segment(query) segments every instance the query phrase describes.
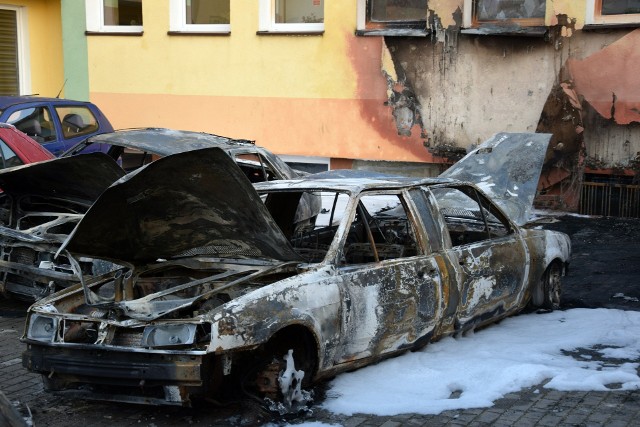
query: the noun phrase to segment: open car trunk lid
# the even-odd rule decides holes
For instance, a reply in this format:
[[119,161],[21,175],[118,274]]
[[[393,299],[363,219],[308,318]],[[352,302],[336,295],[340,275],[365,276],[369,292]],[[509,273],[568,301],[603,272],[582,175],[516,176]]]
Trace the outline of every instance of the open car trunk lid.
[[185,256],[205,255],[226,258],[264,258],[283,261],[297,261],[301,260],[274,221],[259,196],[234,161],[220,148],[208,148],[176,154],[159,159],[125,176],[105,191],[89,210],[62,246],[72,253],[91,257],[127,262],[134,265]]
[[468,154],[440,175],[440,177],[451,178],[476,184],[483,191],[518,225],[525,225],[529,218],[547,148],[552,135],[537,133],[497,133]]
[[122,177],[125,173],[112,158],[102,153],[92,153],[74,157],[60,158],[7,169],[0,171],[0,187],[5,193],[13,195],[37,195],[79,199],[90,203],[97,199],[99,195],[115,181]]

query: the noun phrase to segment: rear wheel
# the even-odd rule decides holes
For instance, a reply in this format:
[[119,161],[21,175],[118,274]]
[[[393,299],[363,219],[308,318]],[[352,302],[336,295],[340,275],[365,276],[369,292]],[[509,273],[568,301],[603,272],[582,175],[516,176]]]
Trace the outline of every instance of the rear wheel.
[[561,279],[562,275],[561,266],[557,263],[552,263],[545,272],[542,279],[542,286],[544,294],[544,298],[542,308],[550,310],[556,310],[560,308],[561,292]]

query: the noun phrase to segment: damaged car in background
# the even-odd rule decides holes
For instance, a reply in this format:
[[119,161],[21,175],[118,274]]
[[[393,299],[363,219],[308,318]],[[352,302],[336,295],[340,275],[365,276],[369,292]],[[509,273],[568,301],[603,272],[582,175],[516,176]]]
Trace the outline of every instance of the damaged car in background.
[[[291,410],[309,399],[304,391],[316,381],[425,345],[439,338],[483,326],[532,306],[553,309],[559,306],[561,276],[568,270],[570,240],[564,233],[524,228],[509,217],[509,206],[530,198],[521,190],[532,187],[525,182],[511,182],[505,211],[472,183],[446,178],[421,179],[383,176],[359,171],[331,172],[294,179],[251,184],[229,156],[215,148],[177,154],[152,163],[124,177],[107,189],[85,214],[58,252],[69,260],[79,283],[35,303],[29,310],[22,342],[27,343],[22,365],[41,375],[47,389],[82,398],[151,404],[190,405],[194,399],[204,397],[218,401],[248,397],[256,398],[277,410]],[[501,153],[501,145],[520,153],[529,150],[543,158],[549,135],[517,134],[514,141],[494,139],[492,150],[479,151],[467,161],[480,164]],[[322,210],[311,222],[301,223],[296,220],[308,195],[322,199]],[[100,276],[84,274],[80,259],[106,260],[117,267]],[[537,173],[512,173],[506,166],[496,172],[537,181]],[[483,186],[493,189],[501,186],[482,176]],[[529,209],[522,205],[513,212]]]
[[[177,153],[211,147],[219,147],[238,164],[250,182],[294,178],[304,173],[292,169],[277,156],[247,140],[239,140],[203,133],[154,128],[150,129],[135,129],[98,135],[82,142],[59,159],[0,171],[0,216],[0,293],[31,301],[36,300],[77,282],[69,260],[63,255],[55,257],[57,251],[86,211],[103,191],[127,172],[134,170],[158,158]],[[82,258],[77,261],[84,274],[102,274],[110,268],[109,263]],[[320,209],[318,198],[306,198],[308,209],[300,214],[298,221],[308,220]],[[107,155],[94,152],[104,151]]]

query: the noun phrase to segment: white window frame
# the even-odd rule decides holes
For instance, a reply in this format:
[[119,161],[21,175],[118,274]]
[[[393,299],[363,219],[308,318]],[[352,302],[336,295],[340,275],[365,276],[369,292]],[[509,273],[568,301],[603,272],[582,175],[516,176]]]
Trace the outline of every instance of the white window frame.
[[601,1],[593,0],[587,0],[586,11],[585,24],[590,25],[604,25],[627,24],[638,24],[640,27],[640,14],[632,14],[610,15],[602,15],[600,10],[596,12],[596,8],[601,5]]
[[18,59],[18,65],[19,85],[18,90],[21,95],[28,95],[32,93],[30,59],[27,7],[21,6],[1,5],[0,9],[11,10],[16,12],[17,47]]
[[[170,32],[197,33],[221,33],[225,34],[231,32],[231,24],[186,24],[186,0],[170,0]],[[233,2],[229,0],[230,6]]]
[[85,0],[86,10],[86,24],[88,32],[111,33],[143,33],[143,25],[138,26],[124,25],[104,25],[104,0]]
[[324,32],[324,22],[320,23],[275,23],[275,0],[259,0],[259,32],[271,32],[276,33],[280,32],[285,33],[320,33]]

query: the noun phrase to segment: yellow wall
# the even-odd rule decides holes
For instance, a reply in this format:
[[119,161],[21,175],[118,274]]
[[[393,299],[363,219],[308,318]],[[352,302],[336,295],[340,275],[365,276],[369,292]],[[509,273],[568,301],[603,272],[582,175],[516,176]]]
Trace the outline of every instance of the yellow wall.
[[63,86],[64,80],[60,0],[24,0],[20,1],[10,0],[0,0],[1,4],[26,7],[29,42],[28,48],[30,61],[31,79],[31,93],[43,96],[50,96],[55,97]]
[[288,154],[367,159],[419,161],[431,159],[416,131],[412,137],[398,137],[390,108],[386,106],[386,81],[381,71],[382,38],[355,37],[356,8],[354,2],[325,2],[325,31],[323,35],[258,35],[258,2],[254,0],[232,0],[231,5],[231,36],[183,35],[168,35],[169,17],[169,1],[143,1],[144,35],[140,37],[116,35],[88,36],[90,96],[105,112],[116,128],[140,126],[160,126],[207,131],[237,137],[250,138],[280,154]]

